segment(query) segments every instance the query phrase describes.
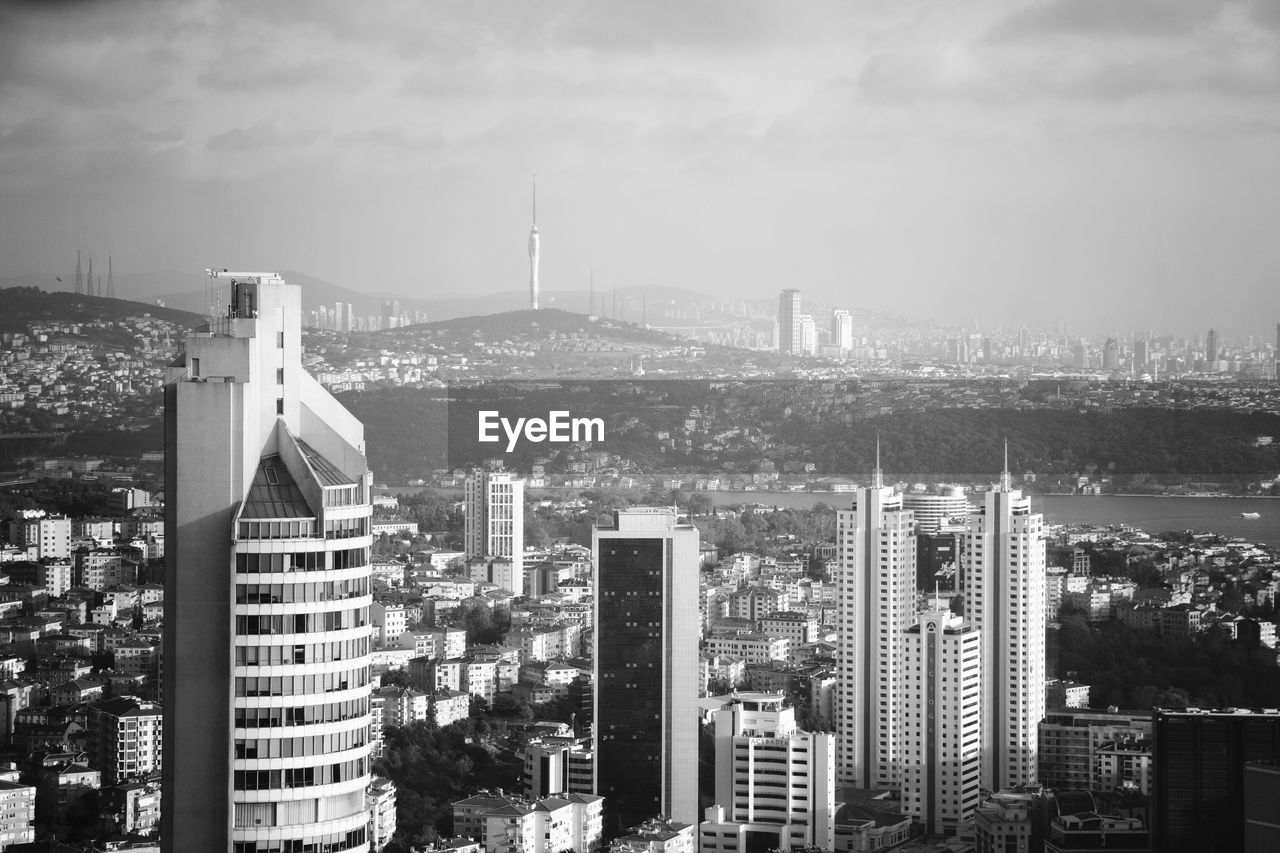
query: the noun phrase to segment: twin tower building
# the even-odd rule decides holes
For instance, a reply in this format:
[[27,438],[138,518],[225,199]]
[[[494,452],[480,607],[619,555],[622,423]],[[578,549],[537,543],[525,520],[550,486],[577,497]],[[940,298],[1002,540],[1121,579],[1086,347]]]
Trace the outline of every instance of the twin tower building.
[[837,773],[840,780],[856,787],[901,790],[903,810],[924,825],[927,834],[948,833],[973,814],[982,794],[1037,780],[1037,727],[1045,712],[1045,554],[1041,515],[1030,512],[1030,499],[1012,488],[1008,471],[968,517],[959,563],[964,617],[954,616],[944,601],[917,608],[915,522],[900,493],[884,484],[878,467],[870,487],[858,489],[851,509],[837,513],[839,626],[837,725]]
[[[166,598],[164,651],[164,848],[171,851],[257,853],[286,850],[368,851],[375,844],[365,790],[370,786],[371,486],[362,425],[301,368],[301,290],[271,273],[209,272],[215,283],[231,287],[228,311],[189,337],[166,385]],[[915,520],[877,469],[873,480],[838,517],[839,671],[836,774],[840,783],[901,790],[903,808],[933,832],[946,832],[975,810],[981,793],[1036,780],[1036,726],[1044,715],[1045,572],[1042,521],[1005,475],[970,515],[960,562],[965,618],[937,606],[917,608]],[[595,782],[622,829],[659,812],[688,823],[698,821],[698,531],[665,508],[632,508],[595,530]],[[522,589],[520,497],[517,487],[498,476],[468,499],[497,508],[467,531],[469,551],[508,557],[487,568]]]

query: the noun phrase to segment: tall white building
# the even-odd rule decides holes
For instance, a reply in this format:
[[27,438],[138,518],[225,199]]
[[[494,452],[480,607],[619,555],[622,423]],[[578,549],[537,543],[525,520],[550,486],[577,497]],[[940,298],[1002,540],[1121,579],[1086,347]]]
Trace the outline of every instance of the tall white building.
[[700,848],[703,853],[745,852],[766,841],[770,849],[816,848],[835,849],[835,735],[805,732],[796,728],[794,707],[783,707],[783,693],[736,693],[734,699],[715,712],[715,799],[699,828]]
[[524,553],[523,537],[524,481],[506,471],[481,471],[470,474],[464,481],[464,547],[473,579],[491,582],[518,595],[525,595],[523,559]]
[[166,529],[164,700],[163,850],[251,853],[296,849],[368,851],[366,789],[370,780],[370,474],[365,457],[363,426],[301,367],[301,290],[272,273],[209,272],[215,287],[231,286],[228,312],[187,337],[185,352],[172,367],[165,393]]
[[811,315],[803,314],[800,320],[800,332],[801,338],[800,346],[801,354],[812,356],[816,354],[817,346],[817,331],[815,322]]
[[530,308],[536,311],[539,307],[539,289],[540,237],[536,221],[536,173],[533,178],[532,224],[528,244],[528,251],[530,262]]
[[839,644],[837,658],[839,682],[837,700],[837,777],[860,788],[898,787],[900,682],[902,662],[901,633],[915,623],[916,541],[911,512],[903,509],[902,495],[885,484],[877,462],[871,486],[857,489],[851,509],[837,512]]
[[596,672],[594,693],[595,793],[606,798],[606,833],[615,834],[660,814],[688,825],[698,821],[698,740],[697,707],[699,676],[699,533],[670,507],[633,507],[615,512],[614,527],[594,527],[592,544],[596,565],[594,659]]
[[921,614],[919,622],[905,632],[903,645],[902,724],[902,804],[904,812],[922,824],[929,835],[953,833],[961,822],[970,818],[980,802],[981,766],[982,690],[981,644],[978,632],[947,610],[930,610]]
[[798,355],[802,354],[801,301],[801,292],[795,289],[785,289],[780,293],[777,321],[778,333],[776,337],[779,352],[785,355]]
[[847,353],[853,346],[853,327],[851,313],[845,309],[836,309],[833,314],[831,330],[831,343]]
[[982,504],[970,515],[961,560],[961,577],[966,621],[981,633],[983,678],[983,787],[993,792],[1037,781],[1037,729],[1045,714],[1046,565],[1042,515],[1031,512],[1031,499],[1012,487],[1007,463],[999,484],[983,495]]

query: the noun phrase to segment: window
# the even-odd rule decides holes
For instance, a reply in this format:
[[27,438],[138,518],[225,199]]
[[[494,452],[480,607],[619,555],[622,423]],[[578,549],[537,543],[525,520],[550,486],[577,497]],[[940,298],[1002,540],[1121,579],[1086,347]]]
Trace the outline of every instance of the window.
[[191,360],[191,374],[192,378],[200,378],[200,359],[194,356]]
[[277,402],[276,409],[278,415],[284,415],[284,402],[283,398],[277,398]]
[[276,369],[276,384],[280,385],[284,385],[284,368],[281,367]]

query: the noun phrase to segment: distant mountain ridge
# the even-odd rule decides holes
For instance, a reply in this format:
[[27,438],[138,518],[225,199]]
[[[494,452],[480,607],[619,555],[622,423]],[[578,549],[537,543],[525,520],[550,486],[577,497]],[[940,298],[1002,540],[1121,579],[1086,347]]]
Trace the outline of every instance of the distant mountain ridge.
[[[362,293],[296,270],[273,270],[289,281],[303,286],[303,311],[312,311],[322,305],[331,308],[335,302],[350,303],[358,316],[380,315],[383,299],[398,300],[402,310],[412,313],[426,311],[429,322],[528,309],[528,290],[514,290],[488,294],[460,295],[455,293],[415,296],[386,292]],[[114,287],[117,298],[148,302],[161,302],[167,307],[208,315],[207,278],[203,271],[165,270],[139,273],[115,273]],[[652,299],[654,307],[663,300],[682,299],[711,299],[703,294],[674,287],[648,285],[618,288],[618,300]],[[42,290],[71,292],[72,275],[64,273],[60,282],[54,274],[32,274],[0,278],[0,287],[37,287]],[[544,290],[541,294],[542,308],[562,308],[571,312],[586,314],[590,300],[588,290]],[[613,289],[602,289],[595,292],[596,314],[604,316],[612,315]],[[620,307],[623,319],[639,320],[638,308],[632,304]]]
[[205,319],[199,314],[137,301],[70,293],[63,291],[47,292],[31,286],[0,287],[0,304],[4,308],[0,313],[0,331],[9,332],[23,331],[32,321],[82,322],[92,320],[106,320],[117,321],[129,316],[145,314],[188,327],[194,327]]

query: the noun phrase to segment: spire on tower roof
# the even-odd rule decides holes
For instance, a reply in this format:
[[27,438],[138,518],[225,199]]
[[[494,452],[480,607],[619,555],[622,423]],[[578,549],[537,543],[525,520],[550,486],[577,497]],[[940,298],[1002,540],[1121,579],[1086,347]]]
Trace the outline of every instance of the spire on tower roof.
[[1004,441],[1004,463],[1000,483],[1000,490],[1007,492],[1012,490],[1012,482],[1008,464],[1008,441],[1006,437]]
[[536,228],[536,172],[533,173],[532,190],[532,223]]

